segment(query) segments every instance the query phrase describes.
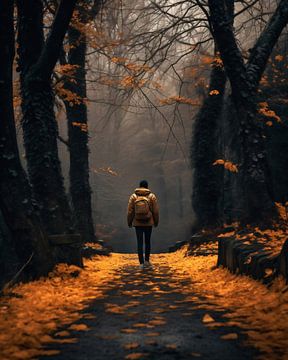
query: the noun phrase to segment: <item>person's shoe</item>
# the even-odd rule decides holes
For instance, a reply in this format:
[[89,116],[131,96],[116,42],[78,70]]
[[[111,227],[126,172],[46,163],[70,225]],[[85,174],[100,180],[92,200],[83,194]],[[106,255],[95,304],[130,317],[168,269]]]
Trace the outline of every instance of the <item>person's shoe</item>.
[[145,267],[147,267],[151,268],[152,266],[152,265],[149,261],[145,261],[144,264]]
[[140,270],[143,270],[144,268],[144,264],[140,264],[139,268],[140,266]]

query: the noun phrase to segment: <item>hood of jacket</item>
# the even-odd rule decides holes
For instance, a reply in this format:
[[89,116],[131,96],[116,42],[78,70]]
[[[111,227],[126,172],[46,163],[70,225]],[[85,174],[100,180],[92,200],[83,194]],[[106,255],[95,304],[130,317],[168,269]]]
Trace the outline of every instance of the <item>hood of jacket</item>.
[[147,196],[152,192],[149,189],[145,188],[136,188],[134,192],[137,196]]

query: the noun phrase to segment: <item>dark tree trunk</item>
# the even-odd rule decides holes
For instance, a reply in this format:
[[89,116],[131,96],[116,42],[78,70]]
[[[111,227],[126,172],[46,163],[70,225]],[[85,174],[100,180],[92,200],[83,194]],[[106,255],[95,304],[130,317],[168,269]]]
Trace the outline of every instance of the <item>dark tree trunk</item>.
[[23,117],[22,122],[28,170],[29,176],[37,202],[39,202],[43,221],[47,230],[51,234],[69,233],[73,232],[72,216],[65,192],[58,153],[57,142],[58,130],[54,110],[54,98],[49,71],[46,66],[43,66],[39,59],[44,48],[42,10],[42,1],[18,0],[19,24],[19,64],[21,72],[22,107]]
[[[214,62],[210,77],[209,93],[196,117],[193,129],[191,149],[191,161],[193,172],[193,185],[192,200],[193,208],[197,218],[197,223],[196,227],[212,227],[220,223],[222,219],[221,209],[223,174],[223,169],[212,165],[216,160],[222,156],[219,154],[218,125],[222,114],[223,102],[225,91],[226,77],[223,68],[216,62]],[[216,89],[218,93],[213,93]]]
[[73,81],[65,80],[65,87],[76,95],[77,98],[81,99],[80,102],[74,103],[65,102],[66,111],[68,123],[69,148],[70,154],[70,192],[74,211],[76,218],[77,228],[85,241],[96,241],[92,215],[91,198],[91,191],[89,181],[89,155],[88,142],[87,107],[85,101],[87,96],[86,89],[86,73],[85,69],[86,49],[86,40],[85,35],[75,28],[71,26],[68,32],[68,36],[70,48],[68,56],[68,63],[72,65],[76,65]]
[[[14,27],[13,23],[14,1],[9,0],[0,3],[0,47],[1,51],[0,64],[0,150],[0,207],[2,240],[5,248],[5,242],[10,238],[10,246],[17,255],[20,267],[24,265],[30,259],[29,263],[25,269],[25,275],[37,276],[42,274],[46,274],[53,266],[52,258],[47,239],[44,232],[39,218],[32,205],[30,187],[24,171],[21,165],[18,151],[14,119],[13,100],[13,80],[12,76],[13,72],[14,46]],[[7,269],[9,269],[9,259],[5,258],[1,265],[2,270],[1,277],[7,276]],[[9,252],[11,255],[11,248]]]
[[269,181],[270,179],[266,156],[263,131],[256,119],[257,112],[257,91],[260,79],[267,63],[268,59],[277,40],[288,21],[288,2],[285,0],[280,1],[279,5],[251,52],[251,56],[246,66],[244,60],[238,47],[234,36],[232,24],[227,14],[224,0],[208,0],[212,24],[213,28],[212,31],[223,61],[226,72],[231,84],[232,92],[232,96],[235,118],[235,125],[239,130],[238,134],[241,150],[238,161],[240,173],[239,172],[241,188],[239,192],[242,202],[242,206],[240,218],[245,222],[259,222],[269,220],[275,213],[275,207],[272,199]]
[[[22,122],[28,170],[29,176],[36,199],[40,206],[41,216],[46,229],[50,235],[61,234],[72,234],[75,230],[72,217],[72,212],[65,192],[64,185],[58,153],[57,143],[58,129],[54,111],[54,96],[51,84],[51,75],[57,61],[66,31],[69,25],[75,4],[75,0],[61,0],[49,35],[44,45],[43,27],[42,1],[18,0],[19,31],[19,66],[21,78],[22,106],[23,117]],[[55,248],[57,260],[82,265],[78,248],[63,246]]]
[[[224,219],[224,192],[224,169],[212,164],[218,159],[223,159],[223,135],[221,123],[222,121],[226,82],[226,75],[222,63],[217,62],[218,52],[217,46],[215,43],[215,59],[212,65],[212,70],[210,76],[210,82],[207,96],[199,112],[196,117],[192,135],[191,152],[191,163],[193,170],[193,185],[192,200],[193,208],[197,218],[196,227],[214,227],[221,224]],[[233,23],[234,7],[234,0],[224,0],[229,18],[231,19],[231,23]]]
[[[69,49],[68,56],[68,63],[75,66],[75,71],[72,82],[64,78],[64,87],[73,93],[81,101],[73,102],[64,101],[67,116],[68,126],[68,142],[70,154],[70,169],[69,173],[70,181],[70,192],[75,215],[77,228],[81,235],[84,241],[95,241],[96,239],[92,213],[91,194],[91,190],[89,180],[89,150],[88,143],[89,139],[87,110],[86,99],[87,95],[86,84],[86,71],[85,67],[86,55],[86,38],[85,33],[80,31],[73,24],[69,27],[68,34]],[[92,7],[88,9],[86,3],[82,1],[79,2],[77,8],[79,15],[78,21],[85,23],[95,18],[99,12],[102,5],[102,0],[93,2]]]
[[43,221],[47,230],[50,234],[73,233],[74,229],[72,221],[72,215],[65,191],[58,154],[57,141],[58,130],[53,108],[54,102],[54,98],[50,83],[45,81],[38,81],[32,78],[26,79],[22,87],[23,104],[22,102],[23,116],[22,124],[24,136],[24,140],[29,176],[32,184],[36,199],[41,207],[41,212]]

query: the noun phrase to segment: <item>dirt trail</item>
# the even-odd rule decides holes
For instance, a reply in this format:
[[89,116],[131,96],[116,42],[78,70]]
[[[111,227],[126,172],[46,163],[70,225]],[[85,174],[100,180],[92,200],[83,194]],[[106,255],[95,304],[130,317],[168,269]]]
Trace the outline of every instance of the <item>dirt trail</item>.
[[[255,358],[255,351],[242,345],[243,341],[239,328],[224,327],[208,328],[209,321],[221,322],[225,309],[210,309],[208,318],[204,306],[209,306],[205,297],[201,298],[193,292],[193,278],[184,273],[178,272],[168,264],[173,262],[173,254],[160,254],[152,256],[153,269],[140,270],[135,254],[113,254],[110,263],[117,262],[117,267],[112,267],[112,276],[108,283],[98,287],[105,294],[99,299],[92,300],[89,307],[85,309],[85,316],[74,324],[77,330],[77,324],[81,324],[78,328],[86,331],[69,330],[69,337],[75,337],[75,343],[67,344],[50,344],[47,349],[59,350],[60,354],[49,357],[56,360],[89,359],[190,359],[194,358],[230,360],[251,359]],[[204,304],[203,309],[199,305],[199,301]],[[60,333],[58,328],[58,332],[63,338],[64,332]],[[226,340],[225,335],[230,334]]]

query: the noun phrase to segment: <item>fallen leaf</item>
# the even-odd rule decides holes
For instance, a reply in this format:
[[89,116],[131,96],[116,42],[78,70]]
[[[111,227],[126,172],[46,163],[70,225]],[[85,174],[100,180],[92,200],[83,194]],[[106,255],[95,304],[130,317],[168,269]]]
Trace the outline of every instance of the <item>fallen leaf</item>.
[[54,356],[60,354],[60,351],[58,350],[42,350],[41,353],[41,355],[48,356]]
[[231,333],[221,336],[221,339],[226,340],[234,340],[238,339],[238,334],[236,333]]
[[124,348],[128,350],[134,349],[140,346],[139,343],[135,342],[131,342],[133,343],[128,343],[123,345]]
[[140,359],[148,355],[147,353],[132,353],[127,355],[126,354],[125,359],[130,360],[135,360]]
[[149,332],[151,333],[147,333],[143,335],[149,337],[153,337],[156,336],[154,337],[160,336],[160,333],[158,332]]
[[128,333],[126,334],[135,333],[138,331],[136,329],[126,328],[119,330],[123,333]]
[[57,336],[62,337],[66,337],[70,336],[70,333],[67,331],[61,331],[59,332],[58,332],[54,335]]
[[65,339],[55,339],[54,341],[55,343],[64,344],[70,344],[78,342],[78,339],[76,338],[67,338]]
[[272,275],[274,271],[272,271],[274,270],[270,268],[266,268],[265,271],[265,277],[268,277]]
[[155,320],[151,320],[150,319],[149,324],[154,325],[162,325],[166,324],[166,321],[165,320],[153,319]]
[[167,311],[168,310],[162,309],[153,309],[152,312],[155,313],[163,313]]
[[209,314],[205,314],[202,319],[202,321],[204,324],[211,323],[215,321]]
[[88,330],[88,326],[85,324],[72,324],[69,328],[70,330],[79,331],[86,331]]
[[105,312],[115,314],[122,314],[124,313],[124,309],[121,306],[115,305],[111,306],[107,306],[105,310]]
[[131,326],[138,328],[142,328],[147,327],[147,324],[145,323],[136,323]]

